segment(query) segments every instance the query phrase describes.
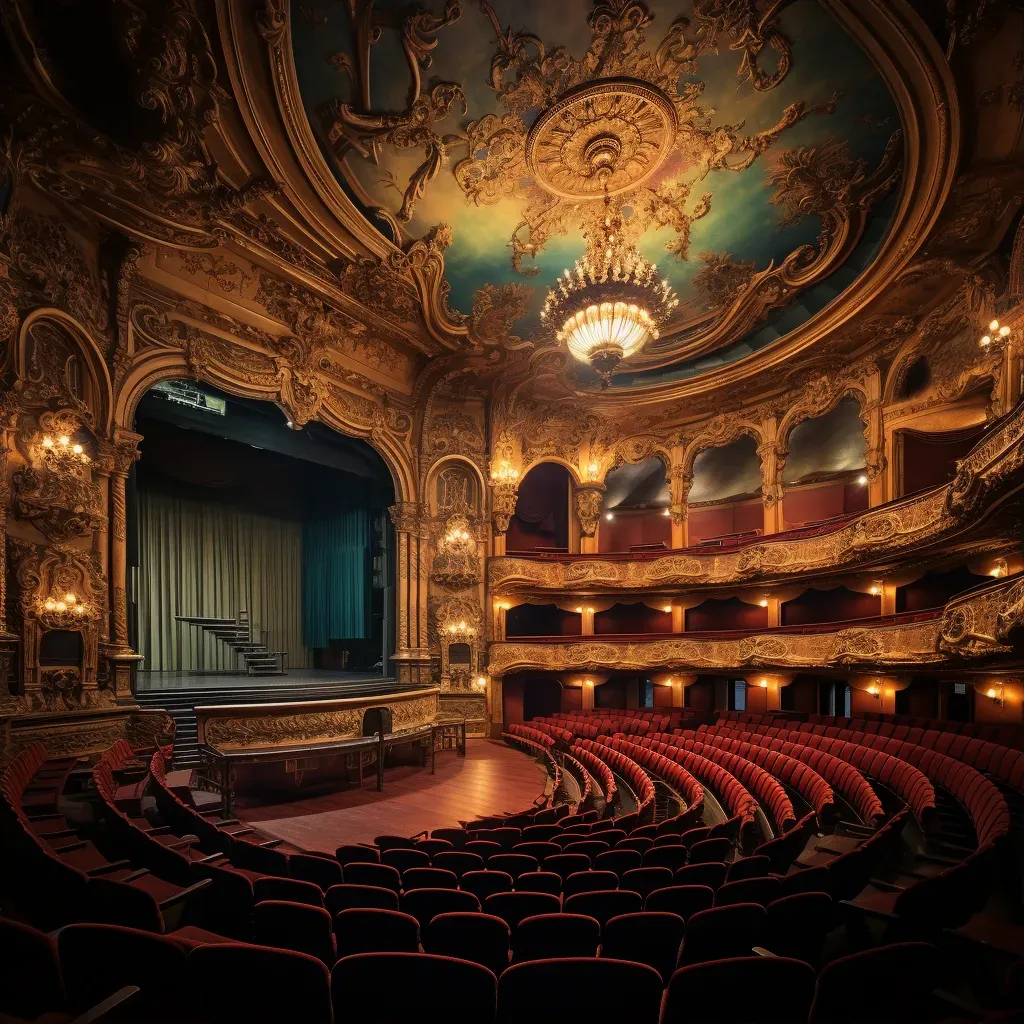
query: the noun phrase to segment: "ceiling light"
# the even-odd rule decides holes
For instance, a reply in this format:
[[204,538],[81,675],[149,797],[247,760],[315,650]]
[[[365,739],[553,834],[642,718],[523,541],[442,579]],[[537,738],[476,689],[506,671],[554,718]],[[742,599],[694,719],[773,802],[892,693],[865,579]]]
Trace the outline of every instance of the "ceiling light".
[[870,588],[870,594],[877,597],[880,593],[880,587],[876,585]]
[[614,518],[613,513],[609,512],[605,514],[605,519],[609,521],[613,520]]
[[868,482],[868,477],[862,473],[860,476],[858,476],[856,481],[858,485],[865,486]]
[[665,508],[667,509],[664,509],[662,514],[665,516],[669,516],[671,515],[671,511],[669,508]]
[[[667,280],[660,279],[656,265],[643,257],[632,242],[623,239],[625,229],[620,206],[613,208],[607,190],[604,198],[606,214],[600,233],[590,240],[585,254],[560,276],[546,298],[541,314],[541,320],[553,326],[557,340],[565,342],[571,354],[597,371],[605,388],[619,364],[641,350],[648,341],[659,338],[659,328],[679,301]],[[604,162],[595,172],[606,179],[612,174],[612,166]]]
[[663,607],[663,612],[667,613],[671,613],[672,609],[672,605],[670,604]]
[[580,606],[575,608],[575,612],[578,614],[582,614],[583,610],[582,606]]
[[768,606],[768,600],[766,599],[761,599],[759,603],[759,606],[763,608],[767,608]]

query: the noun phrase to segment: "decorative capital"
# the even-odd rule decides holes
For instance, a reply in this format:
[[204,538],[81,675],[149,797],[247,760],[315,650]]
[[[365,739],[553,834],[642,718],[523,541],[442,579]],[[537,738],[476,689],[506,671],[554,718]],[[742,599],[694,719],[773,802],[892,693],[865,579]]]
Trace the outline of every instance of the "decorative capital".
[[594,536],[600,519],[602,496],[605,491],[605,485],[590,485],[576,488],[575,496],[576,510],[580,525],[582,534],[588,537]]
[[496,481],[492,479],[492,516],[495,532],[501,534],[507,532],[511,518],[515,511],[518,493],[518,481]]
[[420,527],[423,514],[423,508],[418,502],[398,502],[387,510],[396,529],[400,532],[415,532]]

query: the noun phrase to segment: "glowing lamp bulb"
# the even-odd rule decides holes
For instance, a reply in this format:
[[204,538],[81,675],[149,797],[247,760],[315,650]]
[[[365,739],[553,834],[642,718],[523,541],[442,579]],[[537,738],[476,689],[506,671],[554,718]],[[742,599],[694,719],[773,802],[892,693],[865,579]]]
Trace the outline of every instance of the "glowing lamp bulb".
[[85,610],[83,606],[79,604],[74,609],[74,613],[78,616],[84,615]]
[[663,612],[668,613],[672,612],[672,605],[667,605],[663,607]]
[[66,606],[65,602],[61,601],[57,601],[55,605],[55,610],[58,612],[63,612],[66,610]]
[[73,453],[80,455],[83,451],[83,447],[79,444],[75,444],[72,449]]
[[52,448],[54,444],[53,439],[49,437],[45,437],[42,443],[45,448]]
[[48,611],[52,611],[55,609],[56,605],[55,601],[51,598],[45,601],[44,608]]
[[759,682],[759,686],[766,689],[768,687],[768,683],[767,679],[762,678]]
[[61,436],[59,439],[59,445],[66,447],[69,443],[69,438],[66,436]]
[[665,516],[670,516],[671,514],[671,510],[667,508],[665,509],[664,509],[662,514]]
[[863,486],[868,483],[868,477],[863,474],[857,477],[857,484]]
[[609,512],[610,513],[606,513],[605,518],[608,521],[610,521],[614,519],[614,518],[613,514]]
[[997,692],[994,687],[990,687],[986,692],[986,696],[993,699],[997,697]]
[[988,335],[984,335],[980,340],[980,345],[984,347],[991,344],[991,337]]
[[999,328],[999,334],[1001,337],[1005,337],[1009,335],[1011,330],[1009,326],[1004,325]]
[[766,599],[761,599],[759,602],[759,606],[763,608],[767,608],[768,604],[768,600]]
[[575,612],[578,614],[582,614],[583,610],[582,606],[575,608]]
[[1000,326],[998,319],[993,319],[989,325],[989,330],[993,332],[999,330]]
[[870,589],[870,594],[877,597],[880,592],[880,588],[877,586],[872,586]]
[[75,594],[71,592],[65,593],[65,602],[70,605],[73,605],[77,599]]

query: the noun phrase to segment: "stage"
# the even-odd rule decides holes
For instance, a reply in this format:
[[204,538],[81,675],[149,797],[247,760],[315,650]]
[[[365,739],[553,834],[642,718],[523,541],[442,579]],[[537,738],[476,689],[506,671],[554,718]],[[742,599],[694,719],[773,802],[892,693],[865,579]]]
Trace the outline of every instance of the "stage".
[[207,690],[286,690],[290,688],[307,689],[338,689],[334,696],[357,696],[364,693],[393,692],[407,688],[390,677],[369,673],[311,669],[293,669],[283,675],[251,676],[243,672],[227,673],[199,672],[160,672],[138,671],[137,692],[142,693]]

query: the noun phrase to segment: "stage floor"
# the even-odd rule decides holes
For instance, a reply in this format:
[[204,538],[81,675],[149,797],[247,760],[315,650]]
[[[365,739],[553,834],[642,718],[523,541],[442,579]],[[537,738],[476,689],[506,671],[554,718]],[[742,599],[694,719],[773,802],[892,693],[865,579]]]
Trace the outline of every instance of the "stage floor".
[[216,690],[236,688],[250,690],[262,687],[277,689],[289,687],[319,687],[338,684],[340,691],[364,684],[378,684],[373,686],[371,692],[387,692],[378,685],[384,683],[395,685],[395,689],[406,689],[395,682],[394,678],[366,672],[355,672],[309,669],[293,669],[283,675],[261,676],[250,676],[244,673],[168,672],[140,671],[137,676],[137,689],[144,692],[205,689]]
[[273,805],[235,809],[237,818],[257,824],[260,830],[307,851],[333,853],[342,843],[371,843],[376,835],[388,834],[410,836],[424,830],[443,827],[458,827],[459,822],[495,812],[525,810],[543,793],[548,777],[543,767],[528,756],[495,740],[469,739],[465,758],[452,751],[438,752],[435,775],[430,774],[429,767],[401,766],[386,769],[383,793],[375,791],[372,780],[364,780],[364,787]]

